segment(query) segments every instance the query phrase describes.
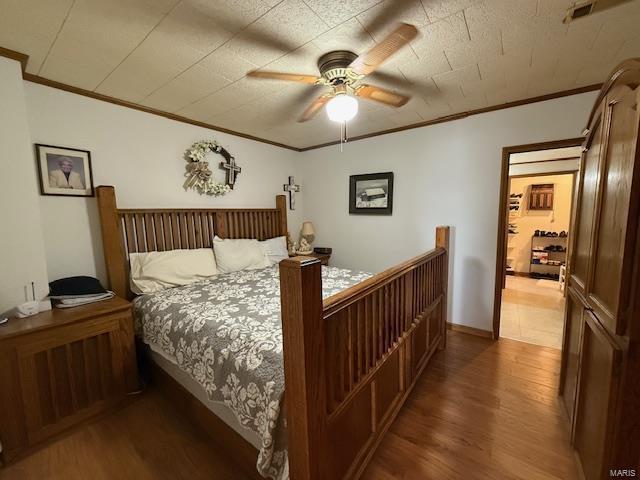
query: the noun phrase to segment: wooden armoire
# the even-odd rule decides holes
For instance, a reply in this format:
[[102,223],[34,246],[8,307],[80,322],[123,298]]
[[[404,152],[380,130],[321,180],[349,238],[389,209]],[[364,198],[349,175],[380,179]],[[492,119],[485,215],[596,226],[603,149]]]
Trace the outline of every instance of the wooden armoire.
[[[605,83],[593,109],[586,129],[577,193],[577,207],[572,227],[573,238],[566,311],[560,389],[561,399],[571,420],[571,438],[582,475],[588,480],[607,478],[614,476],[640,476],[640,233],[638,228],[640,216],[640,149],[638,145],[638,135],[640,120],[640,59],[631,59],[620,64]],[[624,475],[620,470],[635,470],[634,475]]]

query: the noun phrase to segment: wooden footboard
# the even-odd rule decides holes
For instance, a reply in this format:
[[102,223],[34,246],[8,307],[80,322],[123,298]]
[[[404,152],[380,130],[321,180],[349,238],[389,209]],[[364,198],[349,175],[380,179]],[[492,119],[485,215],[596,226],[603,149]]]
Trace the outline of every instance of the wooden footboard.
[[358,478],[401,407],[433,352],[445,346],[449,227],[437,227],[436,249],[390,269],[323,301],[322,296],[320,261],[306,257],[298,257],[280,262],[280,273],[288,433],[289,437],[289,467],[292,480],[339,479]]

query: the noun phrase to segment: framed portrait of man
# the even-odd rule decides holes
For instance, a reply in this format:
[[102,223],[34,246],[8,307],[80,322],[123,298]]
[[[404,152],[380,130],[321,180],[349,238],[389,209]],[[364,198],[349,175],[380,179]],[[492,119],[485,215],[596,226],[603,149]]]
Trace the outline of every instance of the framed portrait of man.
[[78,196],[87,197],[94,197],[94,190],[91,166],[91,155],[89,151],[77,149],[40,144],[36,144],[37,161],[41,191],[42,195]]

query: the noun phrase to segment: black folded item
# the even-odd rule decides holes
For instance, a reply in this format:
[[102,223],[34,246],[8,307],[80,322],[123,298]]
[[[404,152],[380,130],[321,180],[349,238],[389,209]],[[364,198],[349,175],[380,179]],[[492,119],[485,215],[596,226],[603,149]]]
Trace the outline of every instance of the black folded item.
[[74,297],[85,296],[91,296],[108,293],[107,291],[96,278],[85,276],[75,276],[56,280],[49,283],[50,291],[49,296],[52,298]]

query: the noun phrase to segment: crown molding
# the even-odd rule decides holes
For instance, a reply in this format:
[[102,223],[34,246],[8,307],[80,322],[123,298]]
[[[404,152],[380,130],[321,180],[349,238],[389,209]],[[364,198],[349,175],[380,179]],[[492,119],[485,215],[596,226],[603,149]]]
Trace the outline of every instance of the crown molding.
[[201,127],[223,133],[295,151],[300,151],[299,148],[262,138],[213,125],[208,123],[195,120],[168,112],[156,109],[84,89],[55,81],[42,77],[28,73],[23,73],[24,80],[95,99],[166,118],[172,120]]
[[[214,125],[138,104],[52,80],[25,72],[29,56],[25,54],[8,49],[0,47],[0,56],[12,59],[21,63],[24,80],[125,107],[163,117],[172,120],[263,143],[298,152],[303,152],[338,144],[340,140],[304,147],[297,147],[246,134]],[[366,134],[350,138],[348,142],[352,142],[403,131],[462,119],[470,116],[554,99],[594,91],[601,90],[603,83],[591,85],[524,99],[484,108],[472,110],[395,128]]]
[[[356,141],[422,127],[463,119],[471,116],[530,104],[593,91],[600,90],[604,84],[600,83],[549,94],[524,99],[493,106],[472,110],[421,122],[386,130],[371,133],[349,138],[348,142]],[[340,144],[339,140],[298,149],[303,152],[328,146]]]
[[292,146],[232,130],[195,120],[168,112],[144,106],[131,102],[59,82],[26,72],[27,63],[29,58],[27,54],[0,47],[0,56],[5,57],[20,62],[22,70],[22,76],[24,80],[95,99],[159,116],[172,120],[193,125],[238,137],[247,139],[295,151],[300,151],[300,149]]
[[21,69],[24,77],[29,56],[25,54],[12,50],[4,48],[0,46],[0,56],[11,59],[17,61],[21,63]]

